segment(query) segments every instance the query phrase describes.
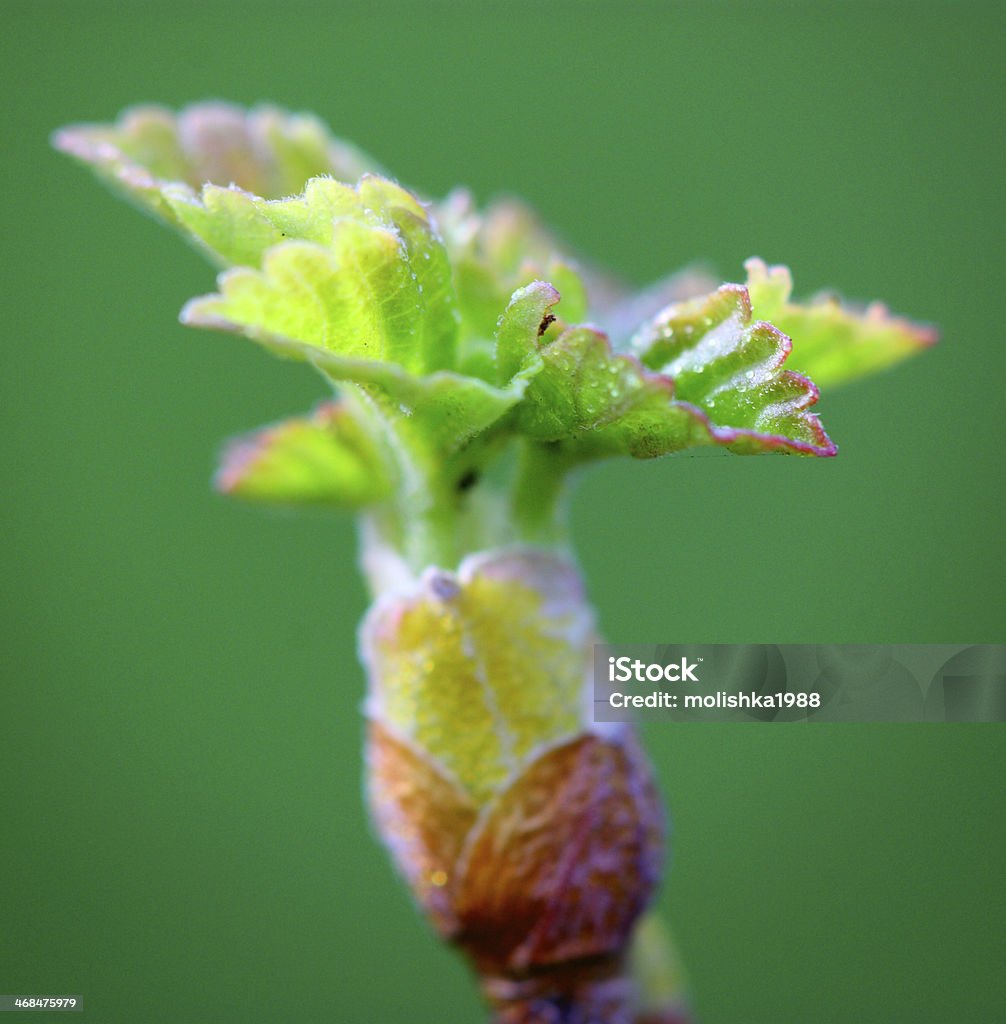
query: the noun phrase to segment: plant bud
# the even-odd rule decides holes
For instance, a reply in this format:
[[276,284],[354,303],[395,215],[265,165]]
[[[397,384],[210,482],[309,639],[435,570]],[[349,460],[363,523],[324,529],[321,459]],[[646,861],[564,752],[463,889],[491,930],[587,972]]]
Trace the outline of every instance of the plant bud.
[[551,554],[519,550],[478,556],[463,563],[457,574],[429,570],[413,592],[382,597],[364,623],[361,648],[370,675],[368,756],[370,801],[376,825],[396,864],[436,929],[471,958],[499,1022],[630,1022],[631,986],[623,973],[623,960],[632,929],[658,882],[662,858],[663,818],[650,771],[630,729],[591,724],[589,712],[589,675],[593,622],[575,568]]

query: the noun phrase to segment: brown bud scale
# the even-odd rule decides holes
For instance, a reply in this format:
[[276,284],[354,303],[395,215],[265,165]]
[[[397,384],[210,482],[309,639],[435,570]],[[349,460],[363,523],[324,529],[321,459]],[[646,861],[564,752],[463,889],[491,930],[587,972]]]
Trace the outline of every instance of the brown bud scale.
[[370,795],[375,821],[399,868],[438,930],[465,951],[478,971],[498,1021],[508,1024],[602,1024],[631,1022],[628,983],[622,973],[622,958],[634,925],[658,882],[662,857],[663,817],[648,765],[629,729],[608,738],[588,732],[538,752],[480,811],[457,783],[430,757],[372,721],[369,736]]

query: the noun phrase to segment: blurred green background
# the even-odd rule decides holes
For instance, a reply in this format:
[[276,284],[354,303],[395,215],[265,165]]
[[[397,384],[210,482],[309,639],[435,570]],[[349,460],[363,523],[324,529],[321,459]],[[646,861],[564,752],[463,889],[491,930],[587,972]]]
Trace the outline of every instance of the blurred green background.
[[[0,993],[80,992],[93,1023],[476,1022],[482,1011],[463,966],[430,939],[368,830],[361,803],[361,674],[354,660],[354,626],[364,607],[349,518],[274,514],[226,503],[207,485],[220,439],[312,405],[324,388],[306,369],[276,363],[248,344],[179,327],[180,304],[212,287],[212,271],[172,236],[104,192],[83,170],[47,149],[48,131],[68,121],[105,120],[135,101],[265,100],[316,112],[428,194],[465,182],[482,198],[510,189],[534,202],[571,242],[641,284],[699,256],[734,281],[751,253],[792,265],[801,295],[831,287],[940,325],[942,345],[913,363],[822,400],[819,409],[842,451],[837,460],[694,458],[599,468],[580,485],[572,515],[606,634],[620,642],[954,642],[1003,641],[1003,389],[1006,355],[997,298],[1002,286],[1003,8],[963,4],[682,4],[370,5],[6,3],[3,11],[4,341],[3,686],[0,692]],[[661,727],[646,735],[674,816],[674,853],[661,901],[673,917],[703,1024],[1003,1020],[1006,997],[1002,726],[834,726],[817,728]]]

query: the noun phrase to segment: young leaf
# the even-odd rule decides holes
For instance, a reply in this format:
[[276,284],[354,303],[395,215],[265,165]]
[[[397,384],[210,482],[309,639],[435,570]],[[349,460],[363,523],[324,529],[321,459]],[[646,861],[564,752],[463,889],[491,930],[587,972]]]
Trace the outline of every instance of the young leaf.
[[257,502],[284,504],[314,504],[356,508],[378,501],[391,493],[392,480],[372,439],[358,424],[344,404],[325,403],[309,416],[290,419],[230,442],[225,450],[216,479],[217,488],[224,493]]
[[623,453],[647,459],[699,445],[720,445],[742,455],[772,451],[817,455],[833,455],[836,449],[808,408],[818,399],[815,386],[805,378],[780,368],[789,351],[789,340],[768,323],[752,322],[747,292],[739,286],[725,286],[707,298],[669,307],[638,332],[631,343],[637,355],[615,355],[606,336],[590,328],[571,328],[540,350],[544,368],[531,382],[517,414],[520,430],[539,441],[562,442],[580,458]]
[[517,412],[520,431],[540,442],[561,442],[575,460],[622,454],[638,458],[652,458],[697,445],[716,443],[698,410],[673,400],[674,386],[671,379],[645,370],[634,357],[614,354],[606,336],[590,328],[570,328],[542,351],[544,368],[529,385],[527,396]]
[[182,312],[182,322],[195,326],[241,332],[277,356],[311,363],[331,382],[350,382],[362,385],[391,404],[399,415],[421,424],[420,430],[427,443],[442,454],[448,454],[461,446],[474,435],[500,420],[520,399],[526,387],[526,379],[518,377],[506,388],[497,388],[479,379],[448,371],[441,371],[425,376],[413,376],[396,364],[349,357],[250,326],[241,328],[227,321],[217,321],[194,299]]
[[161,194],[180,224],[217,264],[259,267],[268,248],[288,240],[303,240],[331,247],[337,223],[348,218],[368,225],[389,227],[403,236],[423,261],[414,269],[426,279],[435,273],[438,277],[437,287],[442,292],[450,289],[450,271],[443,248],[423,204],[411,193],[390,180],[366,174],[355,187],[326,177],[308,180],[301,195],[271,201],[235,187],[205,186],[198,195],[177,186],[166,186]]
[[323,174],[352,182],[366,172],[381,171],[376,161],[348,143],[333,138],[323,123],[311,115],[290,113],[267,105],[247,110],[227,103],[209,102],[190,105],[177,113],[157,105],[128,108],[114,124],[79,124],[62,129],[53,136],[53,145],[90,166],[110,185],[173,226],[180,226],[174,207],[165,194],[193,197],[203,185],[232,186],[268,199],[300,193],[309,179]]
[[500,418],[522,396],[524,378],[500,390],[480,379],[452,372],[458,323],[451,275],[444,248],[424,206],[410,193],[386,179],[365,175],[355,188],[327,179],[312,180],[302,197],[268,202],[244,193],[219,189],[205,189],[201,201],[183,200],[176,209],[202,243],[232,258],[243,245],[242,259],[251,265],[231,268],[219,277],[220,293],[193,300],[183,309],[182,320],[187,324],[241,333],[281,356],[310,361],[331,379],[379,386],[408,416],[422,422],[427,439],[449,450]]
[[537,351],[539,340],[555,318],[550,311],[559,302],[560,294],[552,285],[542,281],[536,281],[514,292],[504,312],[498,322],[495,334],[496,343],[495,348],[496,380],[503,385],[524,368],[531,365],[540,367],[541,361]]
[[[496,423],[519,401],[526,387],[526,377],[517,376],[506,388],[496,388],[480,379],[451,372],[440,372],[424,377],[412,377],[388,367],[375,381],[398,406],[398,412],[419,424],[426,441],[444,455],[459,448],[474,435]],[[313,360],[320,369],[337,380],[344,371],[340,368],[328,369],[329,356],[325,355]],[[358,369],[357,373],[361,379],[366,375]]]
[[215,261],[224,265],[260,266],[266,250],[288,239],[310,241],[327,246],[331,244],[336,219],[349,217],[373,223],[376,217],[364,218],[361,199],[353,187],[328,178],[315,178],[307,182],[303,194],[285,199],[267,200],[233,186],[225,188],[208,183],[197,196],[188,190],[170,186],[164,189],[163,196],[178,221],[211,256]]
[[407,238],[393,225],[346,217],[332,221],[330,242],[288,241],[264,251],[261,270],[248,267],[233,268],[219,277],[220,294],[193,300],[182,313],[186,323],[239,331],[257,340],[273,335],[352,359],[394,364],[416,375],[452,368],[457,327],[449,281],[441,271],[442,261],[435,239],[417,218],[406,212],[400,220],[409,221]]
[[793,367],[811,377],[817,385],[832,387],[881,370],[933,345],[937,339],[936,329],[892,315],[882,303],[873,303],[860,311],[845,305],[832,296],[822,296],[808,303],[791,302],[792,281],[789,270],[783,266],[767,266],[761,259],[753,258],[744,263],[748,274],[748,286],[755,315],[771,321],[793,339]]
[[721,444],[740,454],[776,451],[823,456],[834,455],[837,450],[815,416],[806,410],[819,399],[816,385],[801,375],[782,368],[793,347],[789,338],[773,325],[762,320],[752,321],[751,300],[745,287],[726,284],[708,296],[669,307],[636,333],[631,343],[644,365],[674,380],[675,403],[690,406],[706,424],[711,443]]

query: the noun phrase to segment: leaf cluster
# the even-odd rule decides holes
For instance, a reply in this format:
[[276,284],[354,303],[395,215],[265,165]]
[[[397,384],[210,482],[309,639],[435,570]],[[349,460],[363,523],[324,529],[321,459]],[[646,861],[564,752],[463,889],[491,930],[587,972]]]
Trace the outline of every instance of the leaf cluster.
[[746,281],[714,288],[684,274],[639,298],[575,258],[524,205],[508,199],[479,210],[463,190],[429,203],[384,174],[375,160],[332,135],[314,117],[212,103],[195,105],[176,114],[158,107],[133,108],[112,125],[79,125],[57,133],[55,145],[92,166],[109,184],[179,231],[221,268],[216,292],[188,302],[181,315],[185,324],[240,334],[281,357],[309,362],[333,383],[343,398],[309,416],[268,428],[228,449],[219,478],[224,491],[259,500],[364,506],[382,501],[397,486],[395,444],[422,451],[426,461],[449,463],[465,450],[490,454],[508,437],[559,456],[564,467],[612,454],[651,459],[698,446],[718,446],[740,454],[770,452],[830,457],[837,450],[812,409],[820,386],[838,384],[887,366],[935,340],[931,331],[893,316],[877,303],[860,312],[829,297],[795,303],[788,269],[749,260]]

